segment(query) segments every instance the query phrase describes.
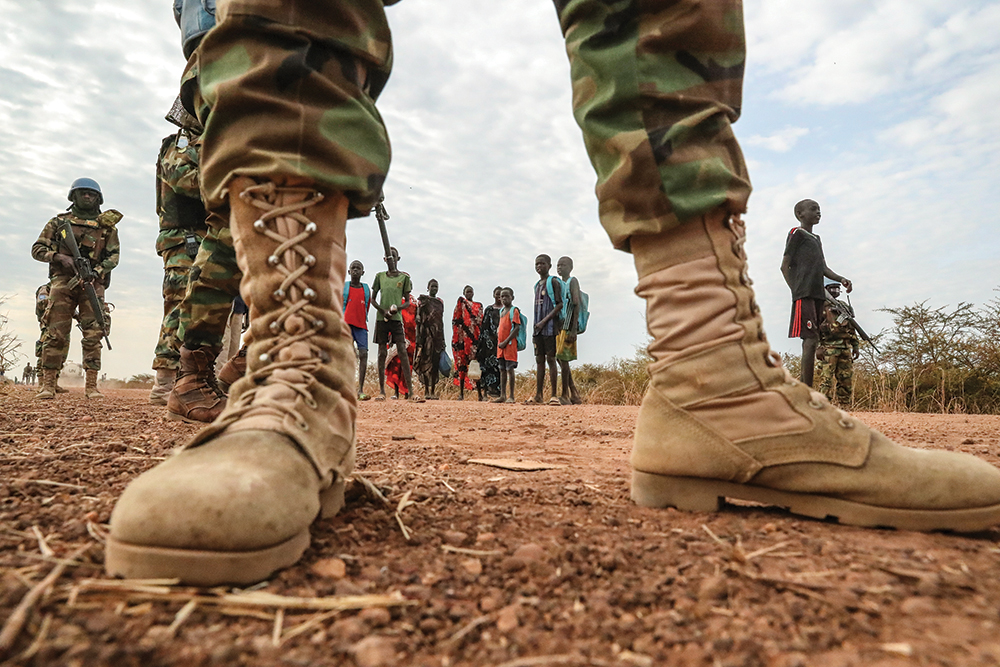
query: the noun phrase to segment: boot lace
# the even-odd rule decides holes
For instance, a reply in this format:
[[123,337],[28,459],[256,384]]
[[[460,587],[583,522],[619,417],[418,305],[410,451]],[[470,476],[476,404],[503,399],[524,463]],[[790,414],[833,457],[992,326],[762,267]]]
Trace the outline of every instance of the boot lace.
[[[254,231],[277,244],[267,260],[268,266],[284,277],[271,296],[283,306],[281,314],[269,326],[269,331],[277,337],[270,349],[258,358],[264,365],[249,375],[254,385],[241,394],[220,421],[229,424],[248,414],[270,414],[278,417],[291,416],[301,430],[307,431],[309,427],[302,415],[287,401],[267,401],[254,406],[254,399],[265,386],[280,384],[300,395],[308,407],[315,409],[318,405],[309,388],[315,382],[313,376],[329,358],[326,353],[309,340],[326,326],[322,318],[311,316],[309,307],[318,295],[302,278],[318,261],[302,244],[317,232],[317,225],[305,215],[305,211],[323,200],[323,194],[307,188],[279,187],[273,183],[267,182],[246,189],[239,194],[240,198],[260,211],[260,216],[253,224]],[[311,353],[310,357],[280,360],[279,354],[283,349],[300,342],[307,342]],[[284,235],[275,221],[281,216],[299,222],[299,233]],[[307,193],[303,200],[279,206],[272,203],[278,193]],[[301,370],[299,382],[274,372],[283,369]],[[289,251],[298,256],[299,262],[285,258]]]
[[[825,395],[805,385],[791,375],[785,367],[780,355],[768,346],[764,360],[767,365],[781,370],[785,384],[791,387],[801,387],[808,390],[809,398],[806,405],[817,410],[834,409],[838,417],[838,423],[842,428],[850,429],[855,427],[856,422],[847,412],[832,404]],[[725,222],[725,226],[733,235],[731,250],[741,261],[743,267],[740,276],[740,283],[749,288],[753,283],[749,276],[747,268],[747,259],[745,251],[746,235],[746,226],[739,213],[728,217]],[[758,319],[758,340],[766,342],[762,324]],[[750,306],[754,315],[759,315],[759,307],[751,295]]]

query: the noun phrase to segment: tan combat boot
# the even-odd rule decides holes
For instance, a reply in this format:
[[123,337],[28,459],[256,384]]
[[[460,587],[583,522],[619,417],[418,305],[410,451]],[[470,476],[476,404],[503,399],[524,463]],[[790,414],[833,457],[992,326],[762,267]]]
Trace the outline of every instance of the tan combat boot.
[[247,347],[243,346],[238,353],[229,359],[219,372],[217,380],[219,388],[225,393],[228,393],[231,386],[238,380],[245,375],[247,364],[246,356],[247,352]]
[[156,374],[153,386],[149,395],[149,403],[155,405],[166,405],[168,396],[173,388],[177,371],[173,369],[161,369],[156,369]]
[[246,376],[234,383],[226,410],[182,451],[131,482],[113,510],[105,563],[108,573],[133,578],[177,577],[190,584],[250,583],[262,580],[276,570],[296,562],[310,542],[309,526],[321,511],[329,517],[342,507],[345,477],[353,470],[356,403],[353,373],[354,349],[342,315],[342,292],[346,271],[345,234],[348,200],[337,194],[325,197],[308,187],[281,186],[240,177],[230,183],[231,226],[238,262],[243,272],[241,290],[251,305],[252,338]]
[[57,371],[54,369],[42,369],[41,381],[39,389],[35,396],[36,399],[52,400],[56,394]]
[[191,423],[209,423],[215,420],[222,412],[226,405],[226,398],[216,384],[214,365],[218,352],[207,346],[192,350],[182,345],[180,349],[179,369],[172,389],[167,398],[167,418],[171,420],[179,420]]
[[96,398],[104,398],[103,394],[99,392],[97,385],[98,381],[98,370],[88,369],[85,372],[86,377],[85,384],[85,398],[91,399]]
[[970,455],[903,448],[830,404],[824,396],[790,377],[767,342],[746,269],[744,225],[740,220],[716,212],[660,236],[632,237],[631,246],[640,279],[636,292],[647,301],[647,323],[651,336],[650,386],[639,412],[632,455],[633,476],[632,497],[639,505],[702,511],[718,511],[722,499],[731,498],[784,507],[797,514],[823,519],[833,517],[846,524],[920,530],[978,531],[1000,523],[1000,470]]

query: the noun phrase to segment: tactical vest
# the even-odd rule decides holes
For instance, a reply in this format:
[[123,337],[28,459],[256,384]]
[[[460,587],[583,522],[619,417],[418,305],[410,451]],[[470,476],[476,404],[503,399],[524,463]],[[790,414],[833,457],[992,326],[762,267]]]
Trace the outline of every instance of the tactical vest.
[[159,218],[159,226],[161,231],[172,229],[197,230],[206,229],[206,211],[201,199],[198,180],[199,166],[198,147],[184,131],[164,138],[156,165],[157,183],[157,211]]

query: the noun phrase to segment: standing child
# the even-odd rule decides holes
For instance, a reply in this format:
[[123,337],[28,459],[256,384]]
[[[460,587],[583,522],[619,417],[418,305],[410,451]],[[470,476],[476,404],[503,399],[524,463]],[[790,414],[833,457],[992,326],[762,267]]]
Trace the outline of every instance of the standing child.
[[391,258],[385,258],[390,270],[377,274],[372,285],[372,304],[378,312],[375,329],[375,342],[378,346],[377,368],[379,377],[380,394],[375,400],[385,400],[385,367],[388,345],[394,345],[400,361],[404,384],[407,389],[407,398],[412,397],[412,384],[409,360],[406,351],[407,346],[403,326],[403,320],[400,310],[400,304],[404,302],[412,290],[412,285],[409,275],[398,270],[399,254],[394,247],[390,249]]
[[[476,351],[481,333],[481,328],[483,309],[482,304],[474,301],[474,290],[472,286],[466,285],[463,290],[463,295],[459,297],[454,310],[452,322],[453,327],[452,346],[456,376],[454,382],[459,387],[459,400],[464,400],[464,392],[466,388],[471,390],[474,386],[468,376],[468,369],[470,362],[476,358]],[[482,401],[482,391],[480,387],[479,397]]]
[[344,286],[343,301],[344,319],[350,328],[357,352],[358,364],[358,398],[363,401],[369,399],[368,395],[363,392],[366,375],[368,355],[368,339],[367,316],[371,300],[370,288],[360,280],[364,273],[363,263],[358,260],[353,260],[350,265],[349,270],[350,281]]
[[[505,287],[501,289],[500,297],[502,305],[498,330],[497,356],[500,373],[500,396],[494,403],[515,403],[515,374],[517,366],[518,347],[516,340],[519,329],[524,326],[523,319],[518,309],[512,305],[514,293],[511,287]],[[507,389],[509,385],[509,399],[507,395]]]
[[548,365],[551,389],[550,405],[561,405],[557,392],[556,336],[562,327],[561,315],[563,300],[563,286],[560,280],[549,275],[551,267],[551,258],[544,253],[536,257],[535,268],[540,278],[534,289],[534,316],[533,345],[537,368],[536,375],[536,394],[527,403],[542,404],[546,369]]
[[576,344],[579,326],[579,315],[583,304],[578,279],[570,276],[574,264],[570,257],[564,256],[557,261],[557,271],[565,291],[562,328],[557,335],[556,346],[556,359],[562,371],[562,390],[560,399],[562,405],[583,403],[573,380],[569,362],[577,359],[577,348]]
[[477,384],[480,401],[499,396],[500,386],[500,375],[498,362],[497,349],[498,340],[497,336],[501,310],[503,306],[501,300],[501,287],[497,286],[493,291],[494,302],[484,309],[478,345],[476,349],[476,357],[481,367],[481,376]]
[[793,301],[789,337],[802,339],[801,382],[812,387],[816,351],[819,338],[819,318],[825,298],[824,285],[824,276],[844,285],[848,294],[852,289],[851,281],[831,270],[826,264],[820,237],[811,231],[819,223],[821,215],[819,203],[806,198],[795,205],[794,212],[801,226],[792,229],[788,235],[780,270],[792,292]]
[[428,294],[419,296],[416,320],[416,352],[414,360],[414,367],[424,386],[426,399],[437,400],[436,386],[438,382],[441,358],[445,349],[444,330],[444,303],[437,295],[440,286],[436,279],[431,279],[427,286]]

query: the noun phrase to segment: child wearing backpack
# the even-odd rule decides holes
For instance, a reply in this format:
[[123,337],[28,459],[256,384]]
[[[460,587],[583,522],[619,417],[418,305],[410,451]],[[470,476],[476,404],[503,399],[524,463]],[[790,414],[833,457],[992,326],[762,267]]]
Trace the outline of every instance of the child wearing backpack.
[[350,263],[349,271],[350,281],[344,285],[343,300],[344,319],[350,328],[354,342],[357,348],[358,366],[358,400],[369,400],[369,396],[363,392],[367,368],[368,348],[368,336],[367,317],[371,299],[370,286],[359,281],[364,272],[363,264],[359,260],[355,260]]
[[[517,366],[518,351],[523,350],[526,345],[526,329],[523,318],[518,308],[513,306],[514,293],[511,287],[505,287],[501,289],[500,297],[502,305],[497,335],[497,356],[500,372],[500,397],[493,402],[498,403],[515,403],[515,373]],[[509,397],[507,397],[507,389],[509,385]]]
[[556,359],[562,371],[562,391],[560,399],[561,404],[583,404],[573,380],[569,363],[577,358],[576,337],[585,330],[588,317],[589,298],[580,289],[578,280],[570,275],[574,264],[570,257],[564,256],[557,261],[557,271],[564,288],[562,319],[562,328],[557,335],[556,344]]
[[565,288],[561,280],[548,274],[551,268],[551,258],[545,254],[541,254],[536,257],[534,266],[539,278],[534,287],[534,315],[533,344],[537,368],[536,375],[536,394],[525,403],[532,404],[542,404],[545,382],[546,366],[550,377],[551,392],[550,405],[560,405],[561,402],[557,395],[557,381],[556,338],[562,327],[561,315],[563,308]]

